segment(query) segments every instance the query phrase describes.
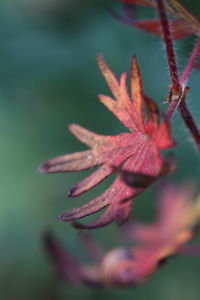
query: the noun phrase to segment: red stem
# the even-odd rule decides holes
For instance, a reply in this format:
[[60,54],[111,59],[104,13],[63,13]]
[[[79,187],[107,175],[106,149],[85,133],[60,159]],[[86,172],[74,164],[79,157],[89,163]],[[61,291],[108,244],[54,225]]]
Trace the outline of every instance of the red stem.
[[[186,83],[187,80],[191,71],[198,54],[200,51],[200,38],[199,38],[196,43],[191,55],[186,66],[180,79],[180,82],[181,86],[185,87]],[[171,101],[171,103],[169,105],[166,115],[167,119],[170,120],[172,116],[174,111],[176,108],[178,104],[176,101]],[[187,110],[187,115],[189,115],[191,116],[189,112],[187,108],[184,110]],[[184,106],[185,106],[184,108],[186,107],[186,103]],[[195,127],[197,126],[193,126],[191,127]],[[189,118],[191,119],[193,117]],[[184,115],[186,115],[185,113]],[[194,124],[194,121],[193,122]]]
[[[199,151],[200,151],[200,133],[190,112],[187,107],[187,105],[185,101],[185,97],[184,96],[180,103],[179,108],[181,115],[184,121],[194,140],[196,144]],[[171,102],[168,108],[166,115],[167,120],[170,121],[174,111],[175,110],[179,103],[176,101],[171,101]]]
[[178,104],[178,102],[176,101],[171,101],[168,107],[166,114],[166,118],[169,122]]
[[181,102],[179,107],[181,114],[182,118],[183,118],[185,123],[191,134],[197,146],[199,151],[200,151],[200,133],[194,121],[190,112],[187,107],[185,100],[185,97],[184,97]]
[[168,62],[169,66],[171,80],[172,82],[173,92],[176,94],[180,94],[181,90],[181,88],[180,81],[179,81],[177,68],[175,56],[171,35],[169,28],[169,25],[164,5],[163,0],[156,0],[157,4],[157,7],[160,18],[163,34],[167,55]]
[[[181,97],[182,92],[184,92],[184,86],[187,79],[191,71],[192,67],[200,49],[200,38],[198,41],[186,66],[182,76],[180,80],[179,80],[177,68],[176,61],[171,34],[169,29],[169,25],[164,5],[163,0],[156,0],[157,4],[157,7],[160,18],[163,34],[164,41],[166,48],[167,57],[170,71],[170,75],[172,84],[172,94]],[[181,99],[180,106],[178,100],[172,100],[168,108],[166,115],[168,121],[170,120],[176,107],[179,106],[182,117],[192,136],[200,152],[200,133],[187,107],[185,100],[185,96]]]
[[191,71],[198,54],[200,51],[200,37],[197,41],[190,57],[183,73],[180,79],[180,82],[182,86],[185,85],[186,82]]

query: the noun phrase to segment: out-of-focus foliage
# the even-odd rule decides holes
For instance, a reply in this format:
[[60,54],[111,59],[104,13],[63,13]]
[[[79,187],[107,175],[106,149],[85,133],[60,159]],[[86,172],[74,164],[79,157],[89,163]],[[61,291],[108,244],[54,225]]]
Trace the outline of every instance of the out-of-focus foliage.
[[100,245],[89,236],[82,234],[81,239],[83,246],[92,260],[90,265],[80,262],[60,244],[51,232],[46,233],[44,239],[44,244],[50,260],[59,278],[68,285],[80,286],[80,284],[105,288],[112,287],[118,288],[124,286],[130,286],[134,287],[140,284],[144,284],[169,258],[180,253],[193,253],[200,246],[197,244],[189,245],[185,244],[196,236],[197,231],[193,229],[200,215],[200,197],[195,202],[191,201],[192,191],[192,185],[185,183],[180,187],[170,184],[163,185],[161,190],[159,199],[156,205],[157,211],[155,220],[151,223],[142,223],[135,221],[128,224],[122,234],[128,235],[130,239],[135,245],[127,249],[122,247],[113,249],[109,252],[105,253]]
[[[159,39],[114,21],[105,8],[109,5],[118,8],[119,4],[114,1],[50,0],[1,0],[0,5],[0,32],[1,44],[0,51],[1,151],[0,248],[0,298],[5,300],[28,299],[100,299],[104,297],[110,299],[121,299],[121,297],[145,299],[148,294],[150,299],[197,299],[200,292],[199,283],[199,272],[200,262],[197,258],[188,260],[179,258],[163,267],[149,283],[136,289],[131,289],[120,292],[65,288],[55,277],[46,259],[41,242],[42,231],[48,227],[53,227],[61,239],[78,255],[82,256],[74,231],[69,225],[57,222],[56,217],[61,212],[84,203],[90,198],[95,196],[108,186],[108,181],[78,199],[67,200],[66,190],[85,176],[87,171],[82,174],[40,175],[36,172],[37,167],[44,161],[59,154],[86,149],[67,132],[66,127],[68,123],[76,122],[96,132],[107,134],[118,134],[121,130],[121,126],[113,116],[98,102],[96,94],[108,92],[95,62],[95,54],[100,51],[117,75],[129,69],[131,55],[136,53],[143,78],[144,91],[160,103],[161,110],[165,109],[163,101],[168,83],[167,71],[163,48]],[[198,182],[200,173],[199,167],[199,158],[188,138],[186,130],[177,113],[175,114],[173,129],[178,145],[175,150],[178,160],[178,170],[174,176],[175,180],[191,178]],[[151,218],[155,187],[135,201],[134,214],[140,218]],[[199,71],[193,71],[189,84],[191,89],[188,99],[193,114],[199,124]],[[94,233],[107,247],[120,245],[119,230],[114,224]],[[191,39],[185,39],[177,48],[179,68],[183,69],[193,44]],[[191,1],[189,8],[196,13],[200,7],[199,1]],[[141,9],[140,14],[145,17],[145,10]]]

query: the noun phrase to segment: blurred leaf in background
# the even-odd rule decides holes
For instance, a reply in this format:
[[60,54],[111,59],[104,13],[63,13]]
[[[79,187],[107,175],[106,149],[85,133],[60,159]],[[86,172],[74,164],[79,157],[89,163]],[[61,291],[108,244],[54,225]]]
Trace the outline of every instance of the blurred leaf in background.
[[[37,173],[37,167],[44,161],[54,156],[85,149],[80,143],[67,132],[67,124],[74,122],[101,134],[117,134],[122,130],[121,125],[99,102],[96,96],[99,93],[107,93],[106,85],[96,65],[95,54],[100,51],[117,75],[129,69],[131,54],[137,55],[143,79],[144,90],[159,103],[162,111],[166,109],[162,103],[169,83],[164,52],[161,41],[140,31],[119,23],[110,16],[107,10],[108,4],[117,9],[121,6],[114,1],[68,0],[2,0],[0,4],[0,34],[1,44],[0,48],[1,154],[0,245],[0,300],[55,299],[102,299],[102,296],[108,299],[121,299],[121,297],[145,299],[148,292],[149,299],[197,299],[200,292],[199,281],[199,271],[200,263],[199,259],[190,260],[179,258],[173,260],[158,272],[149,283],[136,289],[130,289],[122,291],[102,291],[83,288],[79,290],[64,286],[55,277],[44,253],[42,245],[42,234],[45,229],[50,227],[54,229],[62,240],[78,255],[82,255],[76,236],[76,232],[68,224],[56,222],[57,215],[73,207],[77,207],[103,190],[108,183],[106,182],[80,198],[67,200],[67,192],[73,184],[85,176],[86,170],[81,174],[67,174],[41,175]],[[174,119],[173,131],[178,143],[175,152],[178,158],[178,172],[173,176],[174,180],[189,178],[198,180],[200,174],[199,165],[199,158],[187,136],[187,132],[177,113]],[[137,217],[150,219],[154,203],[155,187],[136,199],[134,212]],[[120,229],[115,224],[92,233],[109,248],[121,244]],[[188,102],[199,124],[199,104],[198,93],[199,71],[194,70],[189,83],[191,90]],[[177,49],[179,56],[179,65],[182,70],[193,45],[193,39],[187,39],[180,43]],[[200,7],[198,1],[191,1],[190,8],[196,12]],[[145,16],[146,11],[141,9],[140,14]]]

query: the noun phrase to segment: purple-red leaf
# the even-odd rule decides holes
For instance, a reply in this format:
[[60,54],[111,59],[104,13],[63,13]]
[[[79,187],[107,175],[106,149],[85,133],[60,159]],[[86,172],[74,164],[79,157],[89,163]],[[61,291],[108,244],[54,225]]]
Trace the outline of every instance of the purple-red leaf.
[[[122,74],[119,81],[99,54],[97,60],[100,69],[112,93],[113,97],[101,95],[99,97],[102,103],[131,131],[114,136],[105,136],[94,133],[78,125],[74,124],[69,125],[69,130],[82,142],[91,148],[82,152],[68,154],[49,160],[40,167],[40,171],[48,173],[59,172],[76,171],[81,170],[95,166],[100,166],[92,174],[74,186],[69,193],[69,197],[75,197],[87,191],[95,186],[121,166],[123,170],[134,173],[142,174],[148,178],[158,178],[163,167],[164,162],[160,153],[160,149],[165,149],[174,145],[170,132],[169,125],[165,120],[159,125],[159,114],[157,106],[152,99],[143,95],[142,88],[142,84],[139,69],[135,57],[133,57],[131,65],[131,97],[129,96],[126,86],[126,73]],[[80,207],[74,209],[59,216],[59,220],[74,222],[79,219],[97,212],[105,208],[105,210],[100,217],[87,225],[78,225],[87,228],[93,228],[103,226],[113,221],[120,223],[126,221],[130,214],[132,206],[131,199],[146,188],[149,184],[140,184],[140,187],[133,188],[129,186],[122,180],[119,174],[110,187],[103,193]],[[143,115],[143,100],[147,108],[147,119]]]
[[[169,20],[169,24],[171,31],[172,38],[175,40],[178,40],[185,37],[189,35],[195,35],[199,36],[200,30],[200,21],[187,10],[179,1],[175,0],[165,0],[165,8],[167,12],[173,16],[176,20]],[[125,23],[134,27],[139,28],[150,33],[160,36],[162,36],[162,30],[161,25],[159,20],[139,20],[135,19],[131,20],[129,16],[127,19],[127,11],[125,17],[116,16],[117,19]],[[150,0],[117,0],[120,2],[136,5],[141,5],[156,8],[156,1]]]
[[[117,248],[105,253],[99,245],[88,236],[83,235],[82,240],[86,251],[94,262],[89,265],[81,264],[76,260],[56,241],[52,235],[48,234],[45,238],[45,245],[48,253],[59,277],[67,283],[75,285],[80,284],[94,285],[105,287],[135,286],[144,283],[167,259],[175,254],[198,256],[200,255],[200,245],[197,244],[187,245],[195,235],[194,227],[200,216],[200,197],[195,201],[192,200],[193,196],[193,190],[191,185],[185,184],[179,187],[165,183],[162,187],[160,197],[157,206],[157,216],[154,222],[150,223],[145,223],[134,221],[125,228],[125,233],[128,234],[130,240],[134,242],[134,246],[128,249],[122,248]],[[111,207],[93,223],[93,227],[108,223],[113,217]],[[73,224],[80,229],[83,228],[78,224]]]

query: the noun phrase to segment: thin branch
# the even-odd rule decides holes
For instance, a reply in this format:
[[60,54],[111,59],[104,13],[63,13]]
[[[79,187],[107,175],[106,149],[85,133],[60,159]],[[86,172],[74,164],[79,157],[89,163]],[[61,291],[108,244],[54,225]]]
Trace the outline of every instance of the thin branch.
[[185,96],[184,98],[181,102],[179,107],[181,114],[182,118],[183,118],[185,123],[191,134],[197,146],[199,151],[200,151],[200,133],[190,112],[187,107],[185,100]]
[[[186,83],[193,66],[196,59],[200,51],[200,38],[199,38],[196,43],[191,55],[186,66],[180,79],[180,83],[182,87],[183,91],[185,89]],[[171,103],[169,105],[166,115],[167,119],[170,120],[172,116],[174,111],[178,105],[180,103],[177,101],[171,101]]]
[[178,101],[171,101],[168,107],[166,114],[166,118],[169,122],[171,120],[172,116],[178,105],[179,104]]
[[181,88],[180,81],[179,81],[177,68],[175,55],[173,47],[173,44],[168,21],[163,0],[156,0],[157,4],[157,7],[160,18],[163,34],[164,41],[166,49],[167,56],[172,84],[173,93],[176,94],[180,94],[182,89]]
[[185,86],[186,84],[186,82],[188,78],[193,66],[196,59],[200,51],[200,37],[197,41],[190,57],[183,73],[180,79],[180,82],[182,86]]
[[170,93],[170,103],[166,115],[167,120],[170,120],[178,105],[180,109],[181,115],[193,138],[200,152],[200,133],[193,119],[191,114],[188,109],[185,100],[185,94],[187,93],[187,89],[185,88],[185,84],[190,73],[195,60],[200,50],[200,38],[195,46],[191,56],[189,59],[182,76],[179,81],[175,55],[173,47],[173,44],[168,21],[163,0],[156,0],[158,12],[159,14],[162,28],[164,41],[166,48],[167,57],[168,61],[172,86]]

